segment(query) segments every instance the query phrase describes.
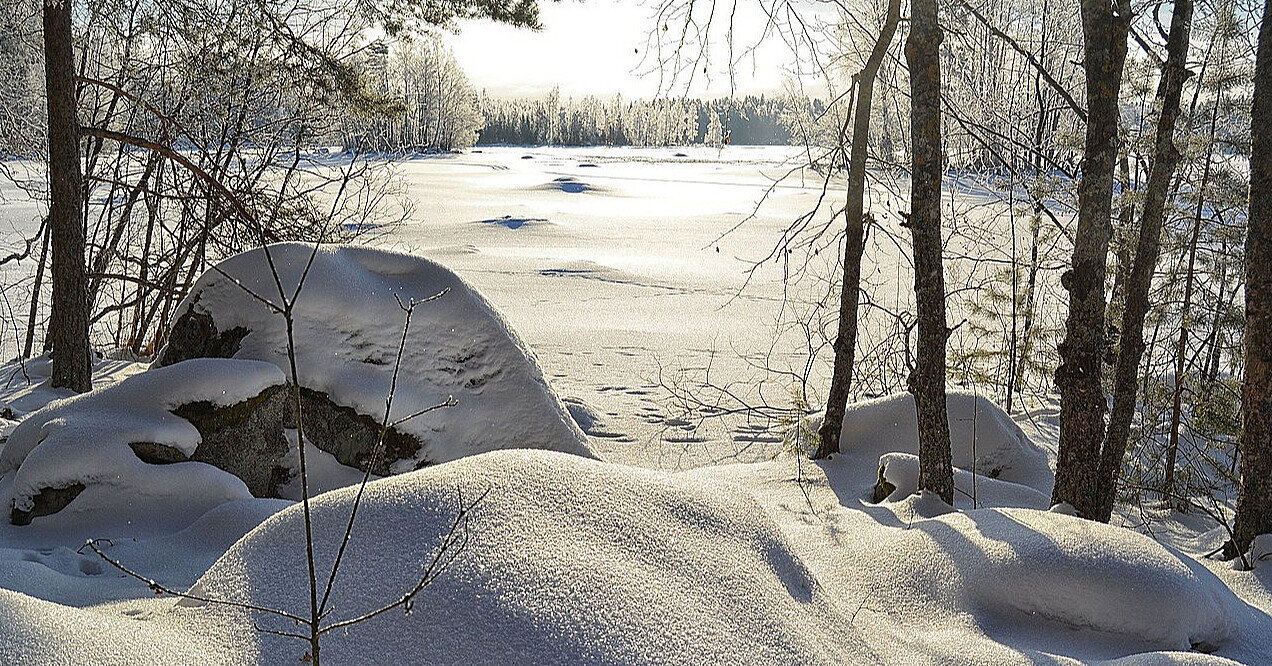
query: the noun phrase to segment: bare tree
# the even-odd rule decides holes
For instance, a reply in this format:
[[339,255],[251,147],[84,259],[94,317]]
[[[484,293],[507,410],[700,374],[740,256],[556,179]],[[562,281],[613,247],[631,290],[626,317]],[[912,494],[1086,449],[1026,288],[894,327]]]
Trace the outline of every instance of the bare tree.
[[937,0],[912,0],[911,23],[905,50],[909,71],[911,95],[911,210],[907,223],[913,235],[917,329],[917,345],[915,363],[909,379],[909,388],[915,400],[918,425],[919,462],[919,487],[936,492],[947,504],[953,504],[954,482],[946,397],[946,342],[950,332],[946,322],[944,266],[942,261],[941,194],[943,168],[941,126],[941,78],[940,45],[944,35],[939,23],[939,6]]
[[[1099,464],[1098,503],[1092,518],[1106,522],[1110,519],[1116,494],[1118,476],[1130,440],[1130,428],[1136,405],[1139,369],[1145,348],[1144,323],[1149,306],[1149,292],[1159,253],[1161,232],[1166,216],[1168,199],[1180,155],[1174,137],[1184,83],[1189,76],[1187,61],[1193,10],[1193,0],[1175,0],[1167,43],[1167,53],[1156,95],[1159,112],[1151,165],[1144,197],[1140,228],[1134,258],[1125,286],[1125,304],[1122,312],[1120,342],[1114,373],[1113,406],[1107,433]],[[1181,381],[1181,373],[1177,373],[1176,382]]]
[[[856,93],[852,114],[852,136],[847,161],[848,173],[846,185],[844,216],[846,227],[840,291],[838,325],[834,345],[834,368],[823,421],[819,431],[819,443],[814,458],[824,458],[840,450],[840,434],[852,383],[853,367],[858,330],[858,309],[861,279],[861,262],[868,214],[864,211],[866,164],[874,86],[881,66],[891,44],[900,20],[900,0],[889,0],[884,21],[872,50],[862,70],[855,78]],[[841,132],[839,151],[843,150],[844,140]]]
[[1074,239],[1073,260],[1061,283],[1070,295],[1065,340],[1059,345],[1061,364],[1054,377],[1061,396],[1059,451],[1052,503],[1070,503],[1081,517],[1094,518],[1099,515],[1099,464],[1105,433],[1106,400],[1102,381],[1105,346],[1105,278],[1111,231],[1113,182],[1118,153],[1119,98],[1126,56],[1131,7],[1129,0],[1082,0],[1080,6],[1084,47],[1083,68],[1086,74],[1087,114],[1082,175],[1078,190],[1078,226]]

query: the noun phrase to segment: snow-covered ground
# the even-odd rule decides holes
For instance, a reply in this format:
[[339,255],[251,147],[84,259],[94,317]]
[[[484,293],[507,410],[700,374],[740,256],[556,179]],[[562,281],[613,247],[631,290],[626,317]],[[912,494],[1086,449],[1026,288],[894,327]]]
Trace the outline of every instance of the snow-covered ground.
[[[763,418],[687,420],[666,397],[678,371],[711,369],[712,382],[755,398],[756,363],[802,365],[800,337],[773,331],[783,305],[782,260],[763,265],[743,290],[750,262],[768,254],[781,230],[821,196],[820,179],[809,173],[769,190],[794,148],[572,149],[506,147],[404,161],[398,167],[418,208],[410,223],[372,238],[372,244],[432,258],[472,284],[524,340],[601,461],[549,451],[495,451],[372,483],[331,601],[331,623],[357,616],[398,598],[421,577],[461,507],[471,507],[464,544],[450,567],[416,597],[411,614],[400,608],[324,638],[328,663],[508,664],[1181,664],[1272,663],[1272,568],[1261,562],[1249,573],[1201,556],[1225,538],[1212,522],[1162,511],[1155,518],[1162,544],[1136,532],[1046,511],[1056,435],[1054,405],[1009,416],[973,390],[951,394],[958,510],[912,492],[916,468],[912,401],[902,395],[854,404],[845,419],[845,453],[818,465],[782,452],[785,425]],[[78,544],[91,535],[110,557],[167,587],[222,599],[307,612],[300,506],[284,500],[234,499],[211,508],[182,505],[179,486],[166,481],[150,489],[173,500],[164,521],[155,518],[164,497],[110,506],[115,521],[46,527],[0,525],[0,664],[159,663],[279,664],[300,662],[305,644],[267,631],[299,630],[267,614],[156,595],[145,582],[127,578]],[[60,395],[41,387],[47,363],[0,367],[0,399],[21,417]],[[330,566],[354,490],[325,493],[315,503],[318,568]],[[881,251],[869,273],[877,287],[909,288],[903,264]],[[112,384],[143,368],[105,360],[98,367],[99,384]],[[58,419],[48,448],[65,447],[74,419]],[[721,238],[767,194],[754,220]],[[886,501],[873,501],[880,477],[893,488]],[[778,385],[767,396],[789,399],[791,386]],[[11,491],[16,473],[9,471],[0,487]],[[0,420],[0,438],[15,426]]]

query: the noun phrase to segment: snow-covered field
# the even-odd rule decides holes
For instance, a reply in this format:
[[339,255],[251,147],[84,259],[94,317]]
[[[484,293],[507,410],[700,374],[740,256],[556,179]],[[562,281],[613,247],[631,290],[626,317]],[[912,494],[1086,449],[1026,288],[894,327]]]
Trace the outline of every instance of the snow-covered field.
[[[454,563],[416,597],[410,614],[400,608],[325,637],[323,658],[339,664],[1184,664],[1272,664],[1272,566],[1244,572],[1201,556],[1225,540],[1222,528],[1194,516],[1160,512],[1156,528],[1166,541],[1048,511],[1056,416],[1046,405],[1010,417],[985,397],[961,390],[949,399],[958,492],[955,511],[913,491],[917,469],[912,401],[901,395],[854,404],[845,419],[844,454],[817,465],[783,452],[783,425],[764,418],[684,420],[665,392],[678,371],[711,368],[713,382],[754,398],[756,363],[804,363],[799,338],[773,331],[783,301],[781,260],[764,265],[743,290],[748,262],[766,256],[784,227],[822,194],[815,175],[768,190],[794,149],[563,149],[507,147],[409,160],[398,166],[418,209],[410,222],[370,239],[373,245],[432,258],[475,287],[537,356],[538,367],[581,428],[600,461],[554,451],[492,451],[371,484],[331,600],[330,623],[356,617],[403,595],[425,571],[461,507],[473,506]],[[79,544],[92,537],[109,556],[165,586],[219,599],[308,613],[300,507],[286,500],[251,499],[207,485],[170,464],[150,482],[124,445],[136,437],[193,447],[195,434],[165,411],[182,390],[210,400],[214,386],[174,386],[180,363],[101,393],[85,411],[57,403],[13,438],[21,447],[3,451],[0,496],[14,498],[33,475],[58,476],[50,451],[80,465],[92,455],[127,461],[118,484],[103,474],[62,513],[19,527],[0,522],[0,664],[300,663],[306,645],[271,632],[296,632],[297,625],[268,614],[168,597],[121,573]],[[0,399],[20,416],[59,396],[40,386],[48,364],[6,365]],[[347,488],[314,501],[318,569],[330,567],[355,491]],[[232,401],[278,381],[252,361],[199,365],[202,382],[227,381],[223,373],[252,371],[253,386],[236,386]],[[343,313],[328,297],[342,287],[334,282],[320,289],[325,316],[377,326],[370,294]],[[448,335],[418,341],[441,356],[480,327],[447,314]],[[902,263],[881,253],[868,273],[877,285],[909,285]],[[310,372],[337,383],[344,365],[322,365],[332,350],[304,349]],[[102,361],[97,372],[102,386],[144,369],[126,362]],[[488,416],[532,423],[536,415],[490,407]],[[736,232],[720,239],[768,193],[765,206]],[[883,502],[874,500],[880,478],[892,488]],[[402,290],[385,268],[383,289]],[[247,351],[278,352],[247,339]],[[15,424],[0,420],[0,437],[10,436]]]

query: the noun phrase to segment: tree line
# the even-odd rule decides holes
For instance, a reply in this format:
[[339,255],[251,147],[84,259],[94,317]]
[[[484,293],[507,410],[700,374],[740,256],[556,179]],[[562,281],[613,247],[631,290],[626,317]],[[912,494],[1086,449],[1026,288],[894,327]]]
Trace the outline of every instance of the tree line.
[[624,100],[621,95],[606,99],[598,97],[562,98],[557,88],[543,98],[502,100],[482,96],[479,107],[484,123],[477,142],[482,145],[500,144],[589,146],[593,145],[628,146],[663,146],[700,144],[719,146],[727,142],[740,145],[789,145],[794,135],[791,129],[794,116],[815,113],[822,101],[810,101],[784,96],[773,98],[749,95],[740,98]]

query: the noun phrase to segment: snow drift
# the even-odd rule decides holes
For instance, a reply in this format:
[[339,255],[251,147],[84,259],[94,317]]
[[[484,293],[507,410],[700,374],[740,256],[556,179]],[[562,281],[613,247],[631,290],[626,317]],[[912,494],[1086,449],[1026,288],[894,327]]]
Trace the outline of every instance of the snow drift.
[[[989,399],[969,392],[950,390],[947,395],[947,410],[954,468],[970,472],[974,469],[980,480],[1000,480],[1027,487],[1049,496],[1055,480],[1046,452],[1031,441],[1001,408]],[[850,404],[845,414],[841,435],[841,452],[856,459],[878,458],[890,453],[918,454],[917,420],[913,397],[908,394],[898,394],[877,399]],[[956,487],[970,494],[970,474],[965,477],[956,473]]]
[[[323,655],[337,663],[494,664],[836,664],[869,661],[858,636],[763,511],[742,493],[717,487],[699,489],[664,474],[549,452],[513,451],[486,454],[370,484],[334,596],[332,621],[356,616],[397,598],[415,582],[460,504],[485,496],[472,515],[470,539],[456,564],[418,597],[413,613],[392,612],[331,636]],[[199,583],[198,588],[218,598],[297,609],[306,607],[301,514],[295,507],[268,520],[233,547]],[[324,494],[314,502],[320,571],[329,568],[354,489]],[[258,634],[260,663],[286,663],[299,659],[306,646],[293,640]],[[175,609],[195,621],[229,622],[237,632],[252,633],[249,618],[217,606],[189,607]]]

